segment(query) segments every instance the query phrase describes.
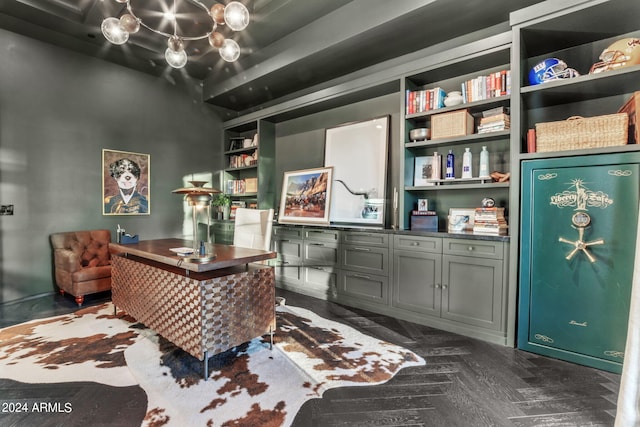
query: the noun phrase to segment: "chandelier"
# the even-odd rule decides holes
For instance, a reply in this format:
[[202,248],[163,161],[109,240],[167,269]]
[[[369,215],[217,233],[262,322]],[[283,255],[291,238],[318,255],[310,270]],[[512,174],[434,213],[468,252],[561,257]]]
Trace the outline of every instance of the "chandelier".
[[[148,1],[132,0],[115,0],[126,5],[126,12],[119,17],[109,17],[103,20],[101,27],[104,37],[110,42],[116,45],[121,45],[127,42],[129,35],[138,32],[141,26],[154,33],[167,38],[167,48],[165,52],[165,59],[172,68],[181,68],[185,66],[188,58],[185,49],[185,42],[207,39],[212,47],[217,48],[222,59],[228,62],[233,62],[237,60],[240,54],[240,48],[237,42],[226,37],[218,30],[224,26],[233,31],[243,31],[249,23],[249,13],[246,7],[240,2],[232,1],[225,6],[221,4],[214,4],[210,9],[198,0],[174,0],[170,7],[157,0]],[[179,25],[179,20],[188,22],[188,25]],[[151,10],[149,5],[155,5],[156,10]]]

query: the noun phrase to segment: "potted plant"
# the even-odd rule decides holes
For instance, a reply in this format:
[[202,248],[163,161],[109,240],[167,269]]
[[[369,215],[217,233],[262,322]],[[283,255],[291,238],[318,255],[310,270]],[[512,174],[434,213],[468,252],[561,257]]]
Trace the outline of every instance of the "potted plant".
[[230,212],[231,200],[230,196],[224,193],[218,193],[212,201],[212,205],[217,207],[217,219],[221,219],[228,220],[230,216]]

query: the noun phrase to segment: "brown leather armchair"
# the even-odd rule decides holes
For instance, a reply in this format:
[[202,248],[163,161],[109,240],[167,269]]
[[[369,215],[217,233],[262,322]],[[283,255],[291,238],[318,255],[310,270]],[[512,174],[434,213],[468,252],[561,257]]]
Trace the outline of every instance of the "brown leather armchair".
[[111,234],[109,230],[88,230],[84,231],[77,231],[56,233],[52,234],[50,238],[54,253],[54,260],[55,280],[61,294],[69,293],[74,296],[79,306],[83,305],[85,295],[105,291],[111,289],[111,265],[109,249],[109,244],[111,240]]

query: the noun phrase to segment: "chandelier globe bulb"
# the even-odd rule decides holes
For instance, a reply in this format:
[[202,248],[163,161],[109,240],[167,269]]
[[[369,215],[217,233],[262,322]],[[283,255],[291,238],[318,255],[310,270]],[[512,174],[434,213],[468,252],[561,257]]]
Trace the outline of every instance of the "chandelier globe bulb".
[[225,39],[222,46],[219,51],[219,53],[223,60],[228,62],[232,62],[236,61],[239,57],[240,53],[240,48],[238,44],[234,40],[230,39]]
[[224,7],[224,20],[227,26],[234,31],[242,31],[248,26],[250,17],[249,11],[247,9],[242,3],[236,1],[232,1]]
[[182,68],[186,65],[187,61],[187,53],[183,50],[179,51],[175,51],[168,47],[165,52],[165,59],[170,66],[177,69]]
[[107,40],[113,44],[118,45],[125,44],[129,37],[129,33],[122,28],[120,24],[120,20],[114,17],[110,17],[103,20],[101,26],[101,30],[104,36]]

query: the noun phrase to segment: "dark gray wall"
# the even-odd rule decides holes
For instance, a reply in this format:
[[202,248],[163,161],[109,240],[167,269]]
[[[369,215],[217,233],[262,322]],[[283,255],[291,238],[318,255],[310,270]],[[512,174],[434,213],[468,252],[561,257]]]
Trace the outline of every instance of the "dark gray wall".
[[[399,177],[398,166],[402,148],[399,139],[399,133],[401,100],[400,95],[396,93],[305,116],[277,124],[276,129],[276,175],[277,201],[276,207],[279,207],[280,196],[284,172],[319,167],[324,165],[325,129],[350,122],[367,120],[386,115],[390,115],[389,156],[387,168],[387,177]],[[400,184],[389,179],[386,196],[387,201],[392,200],[393,188]],[[391,211],[387,209],[387,227],[391,225]],[[359,159],[353,159],[355,163]]]
[[[222,166],[220,143],[221,122],[213,110],[202,102],[199,83],[183,81],[179,72],[173,72],[166,78],[156,78],[102,61],[77,54],[0,29],[2,60],[0,64],[0,205],[14,204],[15,216],[0,216],[1,260],[0,302],[53,291],[52,260],[49,235],[58,231],[106,228],[113,231],[118,224],[143,238],[181,237],[191,226],[183,227],[184,205],[181,197],[170,192],[183,185],[183,177],[196,173],[211,173]],[[102,148],[150,154],[150,216],[102,216]]]

